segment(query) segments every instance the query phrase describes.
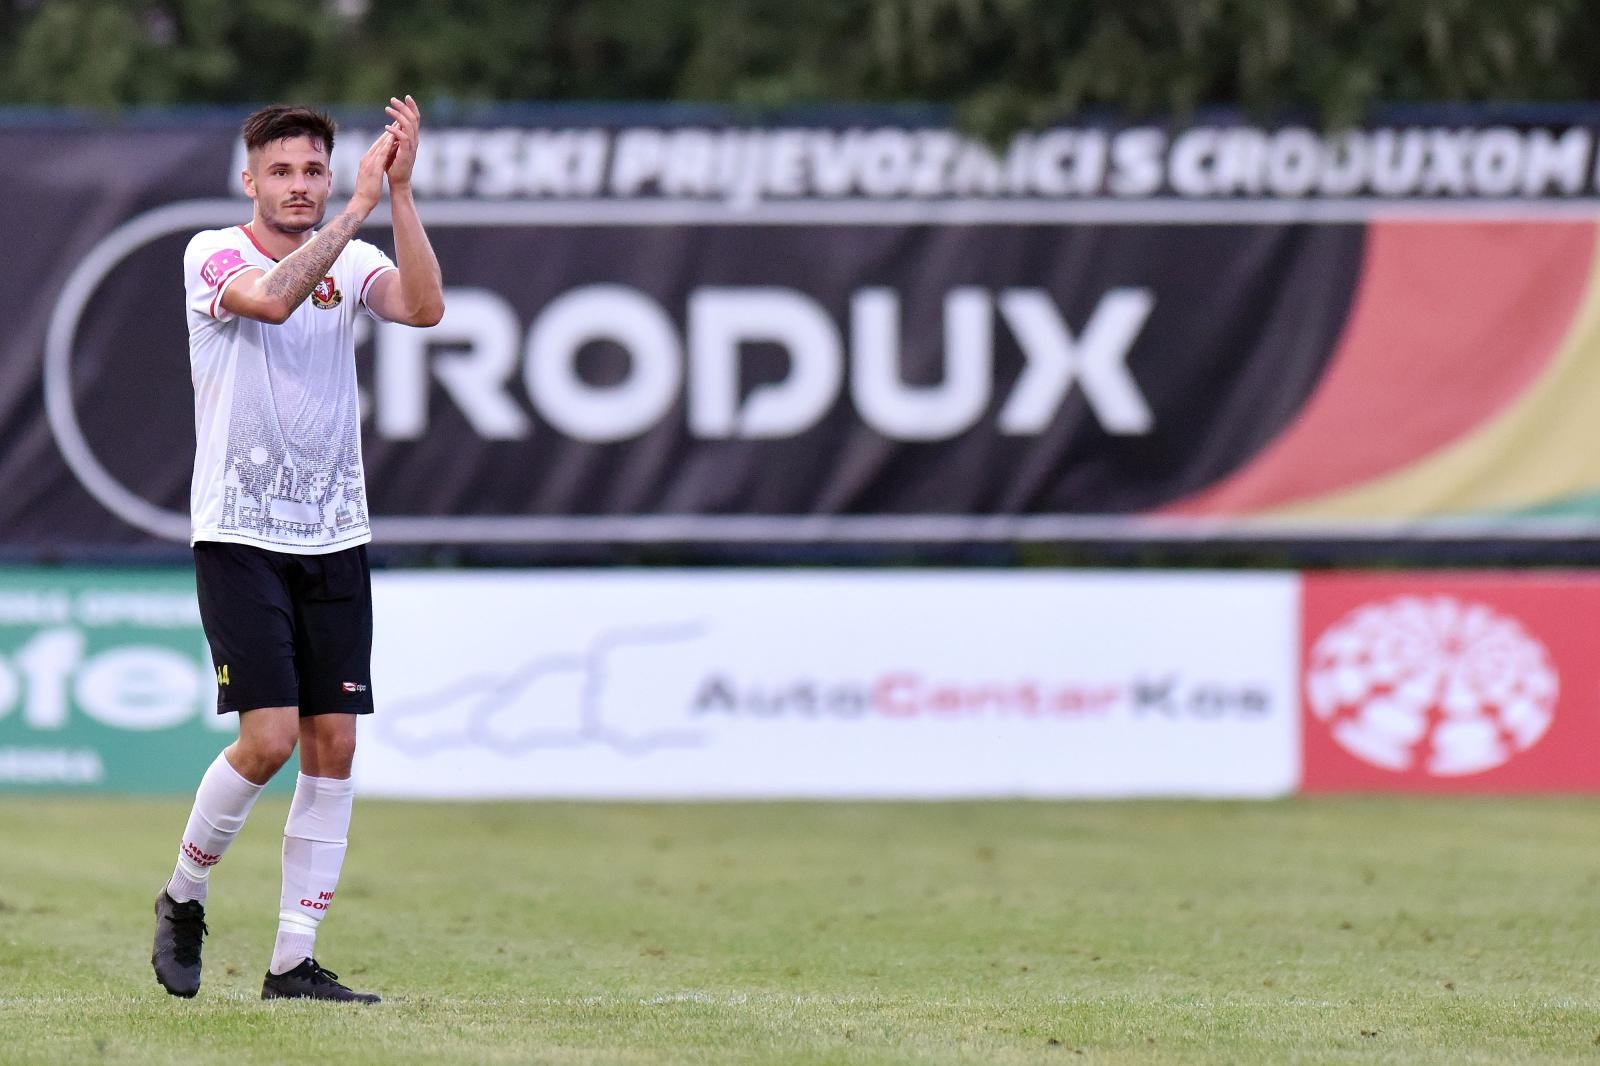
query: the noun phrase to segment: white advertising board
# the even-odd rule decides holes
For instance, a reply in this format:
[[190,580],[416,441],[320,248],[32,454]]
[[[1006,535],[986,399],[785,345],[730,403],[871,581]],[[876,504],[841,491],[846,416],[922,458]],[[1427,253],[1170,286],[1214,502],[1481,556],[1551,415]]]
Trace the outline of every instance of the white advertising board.
[[723,798],[730,797],[1275,796],[1293,791],[1298,775],[1297,669],[1299,576],[1292,574],[880,571],[607,571],[577,572],[382,573],[375,575],[377,715],[363,722],[356,772],[362,794],[417,797]]

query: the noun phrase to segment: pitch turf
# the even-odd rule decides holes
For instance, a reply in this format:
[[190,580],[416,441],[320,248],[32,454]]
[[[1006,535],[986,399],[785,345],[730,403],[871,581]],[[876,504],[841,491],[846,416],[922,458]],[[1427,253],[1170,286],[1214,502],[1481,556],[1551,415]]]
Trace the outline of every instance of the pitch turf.
[[1595,1063],[1600,1053],[1600,802],[1585,800],[1344,800],[1251,804],[1207,803],[671,806],[358,803],[354,847],[318,952],[324,964],[388,1000],[371,1009],[257,999],[273,932],[282,800],[264,801],[214,879],[204,985],[196,1001],[171,1000],[148,969],[152,895],[166,874],[186,803],[0,798],[0,1062],[7,1063],[619,1063]]

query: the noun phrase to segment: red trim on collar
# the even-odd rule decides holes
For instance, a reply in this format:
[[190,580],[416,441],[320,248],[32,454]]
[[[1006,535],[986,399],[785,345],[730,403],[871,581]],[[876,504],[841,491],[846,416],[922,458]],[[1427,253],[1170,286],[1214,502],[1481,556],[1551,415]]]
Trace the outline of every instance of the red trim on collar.
[[280,260],[269,253],[261,245],[247,225],[239,225],[238,227],[248,238],[257,250],[274,262],[279,262]]

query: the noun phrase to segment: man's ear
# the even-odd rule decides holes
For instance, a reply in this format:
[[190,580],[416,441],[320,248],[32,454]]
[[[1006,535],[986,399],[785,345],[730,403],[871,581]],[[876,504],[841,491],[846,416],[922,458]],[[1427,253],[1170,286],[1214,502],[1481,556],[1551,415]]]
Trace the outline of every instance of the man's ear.
[[243,189],[245,193],[250,199],[255,200],[256,196],[255,184],[251,172],[247,169],[240,172],[240,175]]

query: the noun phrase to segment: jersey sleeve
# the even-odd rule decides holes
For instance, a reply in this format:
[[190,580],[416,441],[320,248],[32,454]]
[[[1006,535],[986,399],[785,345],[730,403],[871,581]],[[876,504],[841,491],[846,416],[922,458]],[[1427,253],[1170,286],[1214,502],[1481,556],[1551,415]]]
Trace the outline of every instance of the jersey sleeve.
[[207,231],[196,235],[190,242],[184,254],[184,274],[189,308],[195,312],[224,322],[233,316],[222,305],[222,297],[227,288],[246,270],[259,269],[247,261],[237,240],[231,239],[228,231]]
[[371,317],[379,321],[385,321],[366,301],[372,283],[386,272],[398,270],[395,264],[382,250],[367,242],[357,240],[351,242],[349,247],[354,259],[355,276],[358,282],[359,301],[361,305]]

